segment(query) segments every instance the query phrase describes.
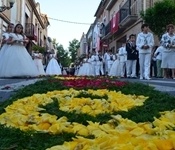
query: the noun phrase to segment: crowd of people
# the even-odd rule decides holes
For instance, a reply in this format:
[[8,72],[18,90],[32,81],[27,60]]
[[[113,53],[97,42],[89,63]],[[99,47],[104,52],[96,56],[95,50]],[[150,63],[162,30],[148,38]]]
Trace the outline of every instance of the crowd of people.
[[149,32],[149,28],[148,24],[143,24],[141,27],[141,31],[138,35],[132,34],[130,35],[128,40],[124,43],[122,45],[115,53],[111,50],[107,50],[102,56],[101,51],[98,52],[94,51],[86,56],[81,62],[80,64],[76,66],[75,75],[82,76],[86,75],[89,76],[95,76],[104,75],[123,78],[137,78],[149,80],[154,76],[160,78],[170,78],[175,79],[175,61],[172,60],[175,58],[175,42],[174,25],[172,24],[167,25],[167,29],[160,40],[160,44],[157,46],[155,45],[153,33]]
[[10,23],[7,28],[6,32],[2,35],[1,45],[0,56],[0,76],[1,78],[24,77],[28,77],[26,78],[33,77],[38,77],[46,75],[61,75],[62,73],[61,67],[57,60],[56,59],[56,54],[52,51],[49,55],[49,61],[46,67],[47,68],[44,68],[43,61],[43,54],[38,51],[33,52],[31,56],[26,48],[26,46],[29,42],[29,40],[25,35],[23,32],[23,28],[22,24],[16,24],[14,27],[14,24]]
[[143,79],[150,80],[152,76],[163,78],[170,78],[175,79],[175,42],[174,25],[172,24],[167,25],[167,29],[165,33],[160,40],[160,44],[157,46],[155,46],[153,33],[149,32],[149,27],[146,23],[141,26],[141,32],[137,35],[131,34],[126,42],[115,52],[108,50],[103,54],[102,51],[97,51],[93,50],[92,52],[87,54],[78,64],[73,64],[65,71],[57,59],[55,52],[51,51],[49,54],[49,60],[45,68],[43,62],[43,54],[38,51],[34,51],[31,56],[28,52],[26,48],[26,44],[28,44],[29,40],[23,33],[23,26],[17,23],[15,27],[14,24],[10,23],[7,28],[6,32],[2,36],[1,48],[0,53],[0,78],[23,77],[35,77],[49,75],[64,75],[89,76],[109,76],[123,78],[138,78]]

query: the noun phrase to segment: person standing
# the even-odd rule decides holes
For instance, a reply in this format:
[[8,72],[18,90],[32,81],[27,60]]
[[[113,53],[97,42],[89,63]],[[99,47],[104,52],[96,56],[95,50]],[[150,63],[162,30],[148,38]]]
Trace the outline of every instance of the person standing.
[[50,55],[50,60],[47,66],[46,71],[46,75],[62,75],[62,70],[60,65],[59,65],[57,60],[56,57],[54,50],[53,50]]
[[96,67],[95,69],[96,63],[96,51],[94,49],[90,55],[89,54],[88,62],[92,65],[93,75],[93,76],[97,75],[95,74],[96,72]]
[[149,80],[151,79],[150,76],[151,57],[151,52],[154,45],[154,38],[152,33],[148,32],[149,28],[148,24],[143,24],[141,27],[142,32],[139,33],[136,40],[136,45],[139,52],[139,56],[140,72],[140,79],[146,78],[144,79]]
[[39,73],[35,64],[32,58],[25,47],[25,46],[29,41],[23,33],[23,27],[21,24],[17,24],[14,29],[14,33],[12,33],[9,35],[9,39],[7,43],[10,45],[6,50],[3,57],[3,61],[0,65],[0,77],[5,77],[3,78],[10,77],[36,77],[40,74]]
[[156,50],[154,54],[154,56],[156,59],[157,72],[157,76],[158,78],[162,78],[162,70],[161,66],[162,60],[162,54],[164,49],[163,46],[159,46]]
[[9,44],[7,44],[7,43],[9,39],[9,35],[13,32],[14,26],[14,24],[12,23],[10,23],[7,28],[6,32],[2,34],[1,48],[0,51],[0,64],[2,60],[3,62],[3,57],[5,56],[3,56],[6,51],[7,47],[8,49]]
[[126,69],[127,54],[126,48],[126,44],[124,43],[123,42],[122,47],[119,48],[119,53],[120,67],[121,78],[124,78],[125,77]]
[[168,26],[167,24],[167,33],[163,34],[162,38],[161,39],[161,44],[164,48],[162,55],[162,59],[161,68],[163,68],[164,74],[164,78],[169,78],[170,76],[168,72],[170,68],[172,74],[173,75],[171,75],[174,80],[175,78],[175,60],[174,62],[175,56],[175,39],[174,26],[173,24],[169,24]]
[[115,61],[113,63],[109,73],[109,76],[114,77],[118,77],[119,79],[121,75],[120,70],[120,63],[119,59],[118,50],[117,53],[115,55]]
[[115,55],[113,55],[112,50],[109,50],[106,56],[107,64],[107,75],[109,75],[110,70],[115,59]]
[[101,51],[98,52],[99,62],[100,69],[99,72],[100,70],[100,75],[104,76],[104,59]]
[[104,67],[105,75],[109,74],[108,73],[108,62],[107,58],[108,56],[109,50],[105,50],[107,51],[105,52],[103,57],[104,59]]
[[100,76],[100,64],[101,64],[98,53],[97,52],[94,54],[94,58],[96,63],[94,64],[95,66],[95,76]]
[[33,53],[33,58],[35,65],[36,65],[40,76],[42,76],[46,75],[44,70],[43,61],[43,54],[38,51],[37,51]]
[[137,52],[136,47],[135,40],[136,38],[134,34],[131,34],[129,37],[129,39],[127,43],[126,43],[127,59],[126,66],[126,70],[127,74],[126,72],[128,78],[136,78],[136,66],[138,55],[138,50]]

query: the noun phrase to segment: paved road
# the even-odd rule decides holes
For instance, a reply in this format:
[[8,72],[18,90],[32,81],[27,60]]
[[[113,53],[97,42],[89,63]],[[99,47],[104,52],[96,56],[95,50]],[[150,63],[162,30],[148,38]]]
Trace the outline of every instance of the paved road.
[[[31,84],[35,83],[38,79],[0,79],[0,102],[7,100],[13,93],[14,95],[14,90],[16,90],[25,86]],[[155,88],[155,89],[160,91],[170,93],[170,94],[175,96],[175,80],[161,79],[155,79],[157,78],[150,80],[128,79],[121,79],[119,80],[134,82],[138,82],[146,84],[150,86],[156,87]]]
[[11,95],[15,93],[15,90],[22,88],[27,85],[32,84],[39,80],[40,79],[0,79],[0,102],[7,100]]
[[155,87],[155,89],[160,91],[168,93],[175,96],[175,80],[170,79],[154,78],[150,79],[152,80],[147,80],[131,79],[121,79],[121,80],[133,82],[137,82],[145,84],[151,86]]

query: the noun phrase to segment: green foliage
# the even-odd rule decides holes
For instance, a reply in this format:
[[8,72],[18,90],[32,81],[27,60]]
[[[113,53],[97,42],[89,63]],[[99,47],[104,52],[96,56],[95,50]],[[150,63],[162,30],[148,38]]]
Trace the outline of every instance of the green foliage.
[[88,122],[86,121],[98,122],[102,123],[106,123],[110,118],[111,120],[111,118],[110,114],[104,113],[105,114],[100,114],[95,117],[91,116],[87,114],[81,114],[83,113],[78,114],[74,112],[66,112],[59,109],[59,105],[58,100],[54,100],[54,102],[47,105],[43,107],[42,106],[40,106],[46,110],[40,112],[44,113],[48,113],[52,115],[56,115],[59,119],[60,118],[64,116],[68,118],[68,122],[76,122],[84,125],[88,125]]
[[[114,112],[114,115],[118,114],[122,115],[122,117],[130,119],[136,122],[148,122],[148,121],[152,122],[154,117],[159,117],[160,113],[159,112],[171,110],[175,109],[175,97],[169,95],[155,90],[151,86],[137,83],[129,83],[123,87],[109,87],[109,90],[113,90],[120,91],[125,94],[129,94],[142,95],[149,96],[148,100],[146,100],[143,106],[133,108],[127,112]],[[18,129],[11,128],[7,128],[3,126],[0,126],[0,149],[15,149],[20,150],[24,149],[33,150],[43,150],[49,147],[56,145],[61,144],[65,141],[70,141],[75,135],[73,134],[63,133],[56,135],[31,131],[29,132],[23,132]],[[47,93],[48,91],[68,89],[62,85],[62,80],[57,79],[53,78],[47,78],[47,79],[39,81],[36,83],[23,88],[16,92],[16,94],[6,102],[1,103],[0,108],[0,114],[4,112],[4,108],[18,99],[25,97],[30,96],[36,93]],[[91,116],[87,114],[77,114],[74,112],[68,113],[70,112],[64,112],[59,109],[59,104],[57,99],[54,99],[54,102],[45,106],[40,106],[46,108],[45,112],[56,115],[59,118],[63,116],[66,116],[70,122],[78,122],[87,125],[87,121],[97,122],[104,123],[111,119],[110,114],[101,114],[95,117]],[[92,97],[92,95],[88,95],[84,93],[80,93],[77,97]],[[101,97],[94,95],[93,94],[93,98],[107,98],[107,96]],[[88,136],[92,139],[93,137]]]
[[44,53],[45,52],[45,48],[37,45],[33,45],[32,48],[33,51],[38,51],[40,53]]
[[52,42],[54,46],[57,50],[57,56],[58,60],[62,65],[64,67],[70,66],[69,65],[71,62],[69,55],[69,52],[65,49],[64,48],[62,44],[57,43],[56,39],[52,39],[54,40]]
[[71,62],[69,55],[69,52],[63,48],[63,45],[59,44],[61,45],[58,44],[56,48],[58,50],[57,53],[57,57],[60,62],[61,62],[62,66],[68,67]]
[[70,53],[71,58],[71,62],[75,62],[75,61],[77,58],[77,52],[80,47],[80,43],[77,39],[73,39],[73,40],[69,42],[69,48],[68,49]]
[[53,135],[46,133],[42,133],[33,131],[27,132],[23,132],[18,129],[12,128],[7,128],[1,125],[0,128],[0,138],[1,136],[0,145],[0,149],[3,150],[28,150],[45,150],[45,149],[59,144],[63,144],[65,140],[70,141],[71,141],[74,136],[75,138],[75,134],[69,133],[62,133],[58,135]]
[[154,6],[149,8],[144,12],[141,12],[141,16],[144,21],[149,24],[150,29],[160,38],[162,35],[166,30],[166,26],[171,23],[171,24],[175,24],[175,1],[171,0],[164,0],[156,2]]

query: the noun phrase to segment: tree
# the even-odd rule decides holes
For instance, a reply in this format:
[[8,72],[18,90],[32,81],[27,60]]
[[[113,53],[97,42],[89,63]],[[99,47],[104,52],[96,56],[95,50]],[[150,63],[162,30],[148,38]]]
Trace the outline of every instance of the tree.
[[69,52],[68,51],[64,49],[62,44],[58,44],[56,48],[58,50],[57,53],[57,57],[60,62],[62,65],[62,66],[67,67],[70,65],[71,61],[69,56]]
[[69,65],[71,62],[69,55],[69,52],[66,50],[64,48],[62,44],[57,43],[56,39],[52,39],[54,40],[52,42],[54,46],[57,51],[57,56],[58,60],[62,65],[62,66],[66,67],[69,66]]
[[70,53],[71,58],[71,62],[75,62],[75,61],[77,58],[77,52],[80,47],[80,43],[77,39],[73,39],[73,40],[69,42],[69,46],[68,49]]
[[166,30],[166,26],[171,23],[172,24],[174,24],[175,22],[175,1],[171,0],[163,0],[155,3],[153,7],[149,8],[144,12],[141,12],[141,16],[143,20],[147,23],[152,31],[160,38],[162,35]]
[[41,53],[44,53],[45,52],[45,48],[37,45],[33,45],[32,48],[33,51],[37,51]]

